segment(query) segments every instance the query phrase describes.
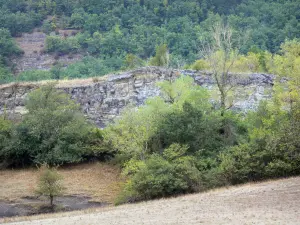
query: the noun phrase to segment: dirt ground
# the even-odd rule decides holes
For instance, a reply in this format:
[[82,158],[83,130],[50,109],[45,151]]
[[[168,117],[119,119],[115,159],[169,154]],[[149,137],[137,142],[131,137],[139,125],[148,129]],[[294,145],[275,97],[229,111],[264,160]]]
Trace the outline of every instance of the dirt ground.
[[[120,176],[120,172],[118,168],[108,164],[102,163],[91,163],[89,164],[84,164],[60,168],[59,172],[63,177],[63,184],[66,189],[63,195],[76,195],[89,196],[94,201],[113,203],[120,190],[121,181]],[[9,170],[0,170],[0,201],[16,201],[22,198],[35,196],[35,189],[37,186],[38,170],[34,168],[29,169]]]
[[12,225],[24,225],[28,224],[35,225],[41,224],[46,225],[54,224],[61,225],[80,225],[113,224],[117,225],[124,224],[131,224],[162,225],[166,224],[170,225],[181,224],[231,224],[235,225],[250,224],[262,224],[266,225],[287,224],[300,224],[300,177],[292,178],[253,184],[247,184],[242,186],[219,189],[205,193],[184,196],[176,198],[153,201],[136,204],[105,208],[89,212],[76,212],[64,214],[47,215],[36,217],[20,218],[17,220],[27,220],[20,223],[9,223]]
[[36,195],[35,190],[37,186],[38,170],[35,168],[19,170],[4,170],[0,171],[0,219],[6,217],[23,216],[34,215],[44,213],[61,212],[103,207],[113,204],[116,197],[120,190],[122,182],[120,178],[120,172],[118,168],[108,164],[102,163],[91,163],[89,164],[85,164],[60,168],[59,171],[63,178],[63,184],[66,189],[63,194],[63,196],[57,197],[54,200],[55,208],[49,208],[49,200],[43,197]]

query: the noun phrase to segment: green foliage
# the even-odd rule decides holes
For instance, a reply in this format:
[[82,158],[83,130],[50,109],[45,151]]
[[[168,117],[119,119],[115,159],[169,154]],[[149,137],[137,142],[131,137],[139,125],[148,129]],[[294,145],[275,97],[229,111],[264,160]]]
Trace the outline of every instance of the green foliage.
[[280,88],[276,87],[273,102],[261,102],[257,111],[251,112],[244,118],[232,112],[222,115],[217,111],[211,110],[204,93],[197,99],[201,94],[200,90],[194,89],[189,80],[182,77],[173,83],[165,82],[159,84],[163,93],[162,97],[152,99],[144,106],[124,113],[117,123],[106,130],[106,138],[112,140],[112,145],[116,150],[117,154],[126,155],[121,162],[123,167],[123,174],[127,177],[127,181],[117,203],[121,203],[163,197],[227,185],[293,175],[298,175],[300,171],[300,157],[298,135],[300,131],[300,102],[295,100],[288,105],[283,101],[281,94],[285,92]]
[[0,29],[0,47],[1,51],[0,53],[0,57],[7,57],[9,56],[21,54],[22,52],[17,46],[15,42],[12,38],[10,33],[9,30],[1,28]]
[[21,72],[17,78],[18,81],[33,81],[48,80],[52,79],[52,76],[50,72],[49,71],[35,70],[31,70],[33,71],[28,70],[28,71]]
[[[207,69],[207,64],[199,60],[199,47],[202,41],[207,39],[211,43],[210,33],[212,25],[223,20],[227,22],[233,29],[233,37],[242,34],[247,34],[245,40],[239,40],[239,51],[244,54],[233,71],[266,71],[266,57],[264,52],[279,53],[280,44],[286,39],[292,40],[299,37],[299,15],[297,1],[290,0],[286,1],[234,0],[224,3],[218,0],[208,1],[199,1],[195,0],[185,1],[178,0],[168,1],[155,0],[151,1],[124,1],[118,0],[114,1],[102,0],[97,1],[41,0],[28,1],[2,0],[0,4],[0,27],[8,30],[14,36],[18,36],[25,32],[30,32],[35,28],[41,26],[41,30],[48,34],[57,29],[78,29],[78,35],[68,38],[48,37],[47,51],[51,53],[64,54],[78,52],[99,57],[103,60],[109,58],[113,60],[124,60],[122,68],[133,68],[133,64],[140,66],[145,64],[141,61],[149,61],[149,65],[167,66],[181,68],[186,64],[197,70]],[[107,66],[109,71],[114,71],[116,68]],[[261,49],[261,52],[254,52],[253,49]],[[14,55],[10,52],[8,56]],[[11,80],[6,78],[5,82]]]
[[127,54],[125,57],[125,68],[128,69],[132,69],[137,67],[141,67],[144,63],[143,63],[142,59],[139,58],[139,57],[132,54]]
[[14,77],[13,79],[13,75],[12,75],[10,70],[0,62],[0,84],[9,82],[13,81]]
[[[41,29],[48,34],[53,30],[63,28],[79,29],[79,33],[71,37],[47,36],[46,51],[58,56],[71,53],[82,53],[88,55],[81,61],[65,68],[58,64],[48,72],[28,71],[19,75],[18,81],[94,77],[123,69],[131,69],[142,65],[150,58],[149,65],[181,68],[186,64],[186,68],[198,70],[213,70],[220,94],[221,111],[215,110],[209,101],[209,93],[193,83],[193,79],[182,76],[174,82],[158,83],[163,95],[148,100],[144,106],[125,110],[121,117],[102,132],[87,123],[79,111],[79,107],[60,91],[55,91],[54,86],[43,87],[30,94],[26,105],[28,112],[20,123],[12,123],[4,117],[0,117],[0,161],[10,165],[25,165],[46,162],[53,165],[80,161],[89,157],[98,156],[110,147],[112,152],[116,152],[124,174],[128,179],[120,202],[155,198],[190,192],[218,186],[290,175],[300,174],[299,140],[300,126],[299,76],[300,72],[299,17],[299,1],[286,1],[238,0],[222,1],[218,0],[206,1],[159,0],[121,1],[96,0],[84,1],[56,0],[0,0],[0,83],[15,81],[7,65],[11,57],[21,53],[12,38],[43,24]],[[229,110],[232,85],[228,72],[266,72],[288,77],[287,83],[275,83],[273,101],[261,104],[258,110],[243,117]],[[202,59],[198,57],[199,48],[205,40],[210,47]],[[214,26],[225,20],[229,26]]]
[[59,53],[60,54],[75,53],[79,50],[80,46],[77,38],[76,37],[72,37],[66,38],[64,39],[58,36],[48,36],[46,39],[46,51],[49,52]]
[[[213,170],[219,171],[216,157],[228,147],[237,145],[243,140],[243,136],[247,133],[242,121],[237,116],[228,113],[224,118],[218,112],[214,112],[208,101],[208,93],[202,88],[194,84],[192,78],[183,76],[173,82],[166,81],[158,84],[162,92],[162,97],[158,97],[148,100],[146,105],[133,109],[125,110],[120,118],[111,125],[105,129],[105,139],[110,143],[122,160],[118,161],[123,167],[123,173],[128,179],[120,196],[117,203],[127,202],[162,197],[195,191],[213,186],[220,185],[219,179],[217,179]],[[231,129],[232,136],[225,136],[221,129]],[[211,177],[216,180],[213,185],[210,181]]]
[[[268,50],[273,53],[277,51],[280,45],[286,38],[291,39],[299,37],[299,15],[297,1],[264,1],[260,0],[242,1],[233,0],[226,3],[218,0],[208,1],[182,1],[178,0],[170,1],[155,0],[151,1],[123,1],[119,0],[111,2],[107,0],[91,1],[47,0],[22,1],[8,0],[0,2],[0,27],[6,28],[15,36],[23,32],[27,32],[40,25],[45,18],[50,15],[57,20],[50,24],[44,23],[44,29],[48,34],[50,25],[52,29],[59,26],[77,29],[82,29],[92,35],[97,31],[107,37],[107,44],[115,47],[110,51],[107,47],[109,57],[118,56],[121,51],[123,55],[131,53],[136,54],[144,59],[153,55],[156,46],[166,43],[172,55],[180,56],[186,58],[190,63],[197,58],[199,40],[205,37],[209,31],[212,19],[214,22],[221,14],[239,34],[249,31],[249,39],[242,47],[243,53],[246,53],[254,46],[264,50]],[[114,35],[116,23],[119,27],[120,35]],[[69,21],[68,24],[61,25],[62,20]],[[112,36],[116,39],[111,40]]]
[[166,197],[171,195],[191,192],[198,191],[200,187],[200,173],[196,168],[191,157],[184,156],[187,150],[187,147],[175,144],[170,146],[170,148],[166,149],[163,156],[155,155],[150,156],[137,170],[127,183],[125,188],[126,192],[121,194],[120,201],[144,200],[162,197]]
[[156,53],[154,57],[150,60],[150,65],[155,66],[168,66],[169,62],[169,52],[166,44],[162,44],[164,45],[157,46],[156,49]]
[[198,85],[195,84],[193,78],[186,76],[180,76],[173,82],[166,81],[162,82],[158,82],[157,85],[162,91],[162,96],[163,100],[167,103],[171,103],[174,108],[182,109],[183,104],[186,102],[190,103],[193,106],[199,108],[197,109],[209,110],[211,106],[208,102],[209,98],[209,94],[208,94],[207,90]]
[[57,165],[82,161],[87,156],[95,155],[96,149],[92,147],[96,141],[101,147],[101,137],[93,135],[92,131],[93,127],[86,121],[83,115],[79,110],[79,106],[72,101],[69,96],[62,92],[55,89],[55,83],[42,87],[30,93],[26,102],[26,108],[28,112],[24,117],[21,123],[17,124],[11,136],[9,145],[0,150],[0,158],[10,165],[18,165],[39,164],[46,163],[50,165]]
[[39,179],[38,186],[36,190],[36,193],[40,195],[47,196],[45,197],[49,198],[51,208],[53,205],[53,201],[55,197],[60,195],[63,193],[64,189],[62,182],[63,177],[58,173],[57,169],[53,168],[50,168],[47,164],[43,164],[39,169]]
[[202,59],[200,59],[196,61],[190,66],[191,69],[199,71],[203,70],[207,70],[209,67],[208,63],[204,60]]
[[71,78],[69,79],[76,78],[95,77],[105,75],[111,73],[111,72],[120,70],[123,66],[123,60],[120,58],[105,58],[107,59],[96,58],[89,56],[90,57],[85,57],[79,62],[73,64],[62,70],[61,71],[59,75],[60,78]]
[[215,152],[222,146],[222,140],[221,136],[219,132],[219,119],[216,118],[212,119],[203,114],[202,110],[197,109],[188,103],[184,103],[182,111],[173,111],[165,115],[165,119],[160,123],[158,130],[156,134],[161,143],[162,147],[167,147],[176,142],[181,144],[185,144],[189,145],[189,152],[194,153],[200,150],[207,153],[207,154]]
[[[184,129],[190,126],[189,130],[192,136],[193,135],[200,131],[203,126],[201,119],[202,113],[194,107],[198,107],[204,110],[208,110],[210,104],[208,102],[208,95],[205,89],[193,83],[192,78],[182,76],[173,83],[165,82],[157,84],[161,87],[164,94],[164,99],[158,97],[148,100],[145,106],[140,107],[137,109],[132,108],[124,111],[121,118],[107,129],[107,138],[111,141],[113,146],[120,154],[124,154],[131,157],[143,160],[147,155],[153,151],[158,152],[163,148],[167,146],[180,135],[184,133]],[[172,124],[172,122],[179,120],[186,123],[183,128],[177,127],[179,123]],[[180,137],[183,143],[181,144],[187,144],[183,139],[189,135],[184,135],[184,137]],[[198,127],[197,131],[192,131],[193,127]],[[199,144],[201,138],[200,136],[197,140]],[[168,131],[172,134],[163,134]],[[166,143],[166,139],[171,141]],[[192,139],[195,137],[191,137],[189,141]],[[196,140],[194,144],[196,145]]]
[[262,102],[258,110],[248,116],[249,124],[249,135],[250,139],[249,143],[230,148],[223,154],[219,156],[221,161],[220,168],[221,173],[228,183],[234,184],[248,181],[259,180],[269,178],[280,177],[299,174],[300,170],[299,163],[300,158],[299,153],[297,133],[299,128],[298,103],[295,106],[292,111],[289,112],[279,107],[275,104],[267,104],[266,102]]
[[[10,139],[12,132],[12,126],[13,126],[12,122],[7,119],[6,116],[7,115],[0,115],[0,149],[2,149],[6,148],[9,144]],[[0,154],[0,162],[4,162],[5,159],[4,159],[2,154]]]

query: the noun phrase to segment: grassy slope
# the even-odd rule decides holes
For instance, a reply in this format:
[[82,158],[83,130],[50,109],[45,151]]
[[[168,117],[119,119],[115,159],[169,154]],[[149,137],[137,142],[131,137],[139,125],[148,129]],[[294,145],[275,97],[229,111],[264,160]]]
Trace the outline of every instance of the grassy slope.
[[245,224],[299,224],[300,220],[300,177],[244,185],[237,187],[224,188],[200,194],[190,195],[174,198],[116,207],[107,208],[84,212],[74,212],[65,214],[47,215],[42,215],[35,217],[12,219],[6,222],[17,220],[25,220],[25,222],[13,224],[20,225],[30,224],[34,225],[43,224],[69,225],[120,224],[160,224],[234,224],[238,225]]
[[[95,163],[91,164],[85,164],[66,167],[59,169],[59,172],[64,176],[64,186],[67,188],[64,195],[83,195],[92,197],[92,200],[96,201],[112,203],[119,192],[121,181],[119,176],[120,172],[117,167],[102,163]],[[38,171],[32,168],[33,169],[17,170],[0,170],[0,200],[10,201],[14,201],[27,196],[33,196],[37,181]]]

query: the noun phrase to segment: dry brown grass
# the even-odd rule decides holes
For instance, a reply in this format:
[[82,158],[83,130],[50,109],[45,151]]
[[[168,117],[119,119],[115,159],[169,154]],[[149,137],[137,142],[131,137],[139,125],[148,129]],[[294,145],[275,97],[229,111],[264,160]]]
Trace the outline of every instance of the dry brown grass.
[[[20,87],[38,87],[46,84],[49,83],[57,82],[57,83],[56,87],[60,88],[77,87],[92,85],[94,82],[95,84],[95,78],[84,78],[84,79],[58,80],[59,81],[51,80],[47,80],[32,82],[14,82],[1,85],[0,86],[0,90],[3,89],[11,87],[17,84]],[[97,83],[100,82],[104,82],[108,79],[106,78],[110,75],[104,75],[106,76],[102,76],[96,77]]]
[[2,222],[10,222],[25,221],[18,223],[11,223],[17,225],[37,225],[41,224],[48,225],[86,225],[127,224],[134,225],[139,224],[156,225],[205,224],[231,224],[235,225],[248,224],[267,224],[271,225],[278,224],[300,224],[300,177],[258,183],[254,183],[243,185],[236,187],[223,188],[203,193],[155,201],[143,202],[137,204],[125,205],[117,207],[111,207],[99,209],[95,209],[79,212],[64,213],[62,214],[42,215],[31,217],[15,218],[7,219]]
[[[83,195],[92,197],[92,200],[103,202],[112,203],[120,190],[121,182],[119,169],[117,167],[103,163],[94,163],[90,164],[83,164],[59,169],[59,172],[64,176],[64,185],[66,188],[65,195]],[[26,169],[22,170],[6,170],[0,171],[0,200],[11,201],[15,201],[23,197],[34,195],[34,191],[37,183],[38,173],[37,169]]]
[[34,32],[31,34],[26,34],[30,36],[29,40],[27,40],[28,38],[24,38],[24,33],[22,37],[15,38],[16,43],[17,43],[22,50],[23,50],[25,55],[29,55],[33,53],[34,52],[39,52],[44,49],[41,47],[45,45],[45,36],[42,38],[41,38],[44,34],[41,32]]

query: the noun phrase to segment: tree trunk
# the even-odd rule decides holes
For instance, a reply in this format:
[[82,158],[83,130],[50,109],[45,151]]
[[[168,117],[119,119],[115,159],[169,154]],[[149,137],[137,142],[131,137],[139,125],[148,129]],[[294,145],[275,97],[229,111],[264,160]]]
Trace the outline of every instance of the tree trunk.
[[220,91],[221,97],[221,116],[223,117],[225,113],[226,107],[226,96],[224,92],[222,91]]
[[50,195],[50,205],[52,208],[53,204],[53,199],[54,199],[53,195]]

